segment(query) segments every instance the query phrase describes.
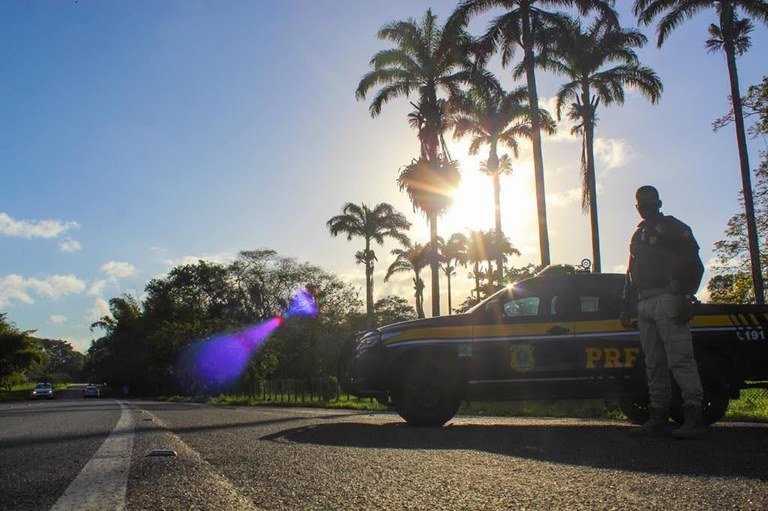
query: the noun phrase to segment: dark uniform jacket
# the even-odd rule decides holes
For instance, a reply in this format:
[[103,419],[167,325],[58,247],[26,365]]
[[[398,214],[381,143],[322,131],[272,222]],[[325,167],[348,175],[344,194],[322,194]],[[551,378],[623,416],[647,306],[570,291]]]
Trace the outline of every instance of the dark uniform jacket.
[[643,298],[657,294],[668,293],[684,295],[694,295],[700,285],[704,270],[699,254],[699,247],[690,228],[684,223],[672,216],[661,215],[657,218],[641,222],[631,239],[629,262],[624,293],[625,308],[631,308],[639,296]]

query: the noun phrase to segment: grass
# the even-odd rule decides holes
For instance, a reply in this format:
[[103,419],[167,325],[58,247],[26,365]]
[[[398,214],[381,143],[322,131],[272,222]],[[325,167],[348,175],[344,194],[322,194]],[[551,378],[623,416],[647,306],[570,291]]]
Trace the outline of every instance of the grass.
[[729,408],[726,414],[725,420],[732,421],[768,422],[768,390],[764,389],[746,389],[741,391],[741,398],[730,402]]
[[[626,420],[614,400],[591,399],[587,400],[518,401],[485,402],[481,401],[462,404],[458,414],[469,416],[588,418]],[[201,396],[191,397],[173,396],[161,397],[157,399],[173,402],[197,402],[218,405],[249,406],[276,406],[381,411],[389,409],[372,399],[362,399],[343,394],[336,399],[327,400],[304,398],[296,398],[291,395],[280,395],[265,399],[243,395],[222,395],[212,397]],[[740,400],[732,400],[724,420],[731,421],[768,422],[768,390],[758,389],[743,390]]]
[[[36,383],[25,383],[27,384],[14,385],[10,391],[4,390],[0,390],[0,402],[9,402],[31,400],[31,390],[35,387]],[[55,391],[67,390],[67,384],[60,384],[58,383],[54,385]]]

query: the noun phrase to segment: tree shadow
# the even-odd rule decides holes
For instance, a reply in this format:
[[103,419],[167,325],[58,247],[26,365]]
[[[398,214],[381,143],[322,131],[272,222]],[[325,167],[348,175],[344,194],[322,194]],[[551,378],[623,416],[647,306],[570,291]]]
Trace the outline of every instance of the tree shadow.
[[739,477],[768,481],[768,461],[764,455],[768,450],[768,435],[764,427],[712,427],[703,441],[676,441],[670,438],[635,439],[628,436],[629,428],[625,426],[588,423],[580,425],[495,425],[457,424],[442,428],[414,428],[401,423],[374,424],[351,422],[335,422],[294,428],[261,437],[262,440],[307,444],[375,449],[405,449],[468,450],[555,463],[644,473],[731,477]]

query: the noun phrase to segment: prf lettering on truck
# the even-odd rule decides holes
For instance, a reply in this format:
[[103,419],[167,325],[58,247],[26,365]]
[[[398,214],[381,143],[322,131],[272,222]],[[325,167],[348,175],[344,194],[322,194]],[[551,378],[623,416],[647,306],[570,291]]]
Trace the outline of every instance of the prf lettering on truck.
[[629,368],[633,367],[640,353],[640,349],[635,347],[617,348],[602,348],[594,347],[585,349],[586,359],[586,369],[607,368]]

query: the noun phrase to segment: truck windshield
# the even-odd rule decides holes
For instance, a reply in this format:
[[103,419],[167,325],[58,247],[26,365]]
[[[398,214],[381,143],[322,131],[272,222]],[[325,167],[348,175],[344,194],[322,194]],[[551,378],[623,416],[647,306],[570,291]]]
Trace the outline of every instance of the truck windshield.
[[467,313],[472,313],[485,307],[486,304],[492,301],[497,300],[502,298],[506,295],[511,298],[514,294],[515,286],[511,285],[505,288],[500,290],[486,298],[477,304],[467,311]]

